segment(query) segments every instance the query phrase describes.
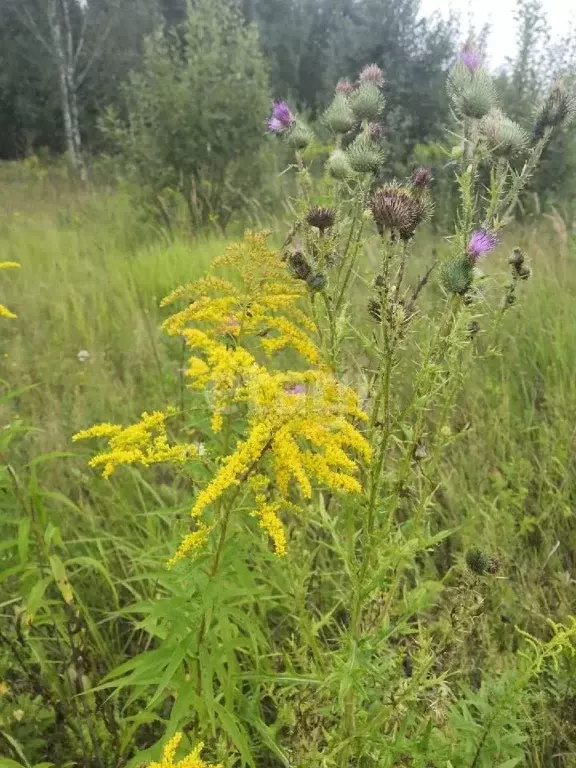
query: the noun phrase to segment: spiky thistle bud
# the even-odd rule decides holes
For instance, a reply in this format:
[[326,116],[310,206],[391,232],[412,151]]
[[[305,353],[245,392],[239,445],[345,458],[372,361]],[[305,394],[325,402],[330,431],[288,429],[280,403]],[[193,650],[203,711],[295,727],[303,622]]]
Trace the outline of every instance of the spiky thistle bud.
[[498,556],[494,555],[490,557],[490,564],[489,562],[488,572],[493,575],[497,573],[500,569],[502,564],[501,560]]
[[359,87],[350,97],[350,105],[357,120],[377,121],[384,109],[385,103],[384,97],[377,86],[368,82],[359,86]]
[[335,213],[332,208],[317,206],[315,206],[310,209],[306,215],[306,220],[310,226],[317,228],[322,235],[325,230],[333,226],[335,219]]
[[469,323],[467,328],[470,340],[471,339],[472,339],[479,333],[480,329],[480,324],[476,321],[474,320]]
[[344,78],[339,80],[334,91],[338,94],[349,95],[354,91],[354,85],[347,79]]
[[553,85],[537,116],[533,131],[535,138],[539,139],[543,137],[546,129],[561,126],[567,126],[572,120],[576,114],[576,97],[568,92],[565,85],[562,80],[556,80]]
[[509,259],[509,263],[512,268],[512,275],[515,280],[517,279],[528,280],[532,273],[530,267],[527,266],[525,262],[525,256],[520,248],[515,248]]
[[323,121],[327,126],[331,130],[335,133],[344,134],[348,132],[353,128],[357,121],[356,117],[352,109],[349,101],[345,93],[339,92],[335,96],[332,102],[323,115]]
[[301,150],[306,148],[310,144],[314,137],[314,135],[310,128],[300,121],[296,121],[296,122],[285,136],[287,144],[296,150]]
[[413,235],[417,226],[430,218],[433,208],[432,200],[427,196],[419,194],[413,194],[411,189],[401,186],[394,182],[381,187],[374,192],[371,202],[371,208],[373,216],[380,234],[387,230],[393,233],[399,234],[402,239],[410,239]]
[[308,280],[312,273],[312,270],[307,260],[302,251],[296,250],[289,254],[288,259],[288,264],[292,272],[297,279],[304,280]]
[[382,88],[384,84],[384,75],[381,69],[377,64],[373,63],[364,67],[359,76],[358,81],[360,85],[370,84],[375,86],[378,88]]
[[372,298],[368,301],[367,309],[370,316],[375,322],[380,323],[382,320],[381,302],[376,299]]
[[347,153],[340,149],[335,149],[330,155],[327,162],[327,170],[333,178],[341,180],[348,178],[352,175],[353,171]]
[[367,134],[361,132],[349,146],[346,151],[349,162],[353,170],[363,173],[376,173],[382,165],[385,155],[383,151],[378,145],[373,142]]
[[520,248],[516,247],[513,251],[509,259],[509,264],[512,265],[514,270],[516,270],[521,267],[525,262],[525,256],[523,252]]
[[372,122],[367,125],[365,130],[368,136],[375,142],[379,142],[383,138],[384,134],[384,126],[380,123],[376,122]]
[[442,266],[440,272],[440,281],[445,290],[451,294],[464,296],[469,290],[472,285],[473,279],[473,266],[467,257],[458,257],[446,261]]
[[426,167],[421,166],[413,169],[411,177],[411,181],[412,187],[416,190],[426,189],[432,180],[432,175],[430,169]]
[[327,279],[325,275],[321,273],[317,273],[310,276],[307,280],[307,286],[311,293],[315,293],[324,290],[327,283]]
[[497,157],[510,157],[523,151],[528,143],[528,134],[515,122],[510,119],[498,109],[493,109],[480,121],[480,131],[489,151]]
[[481,549],[474,547],[467,551],[466,556],[466,563],[470,571],[478,575],[482,575],[490,571],[491,564],[491,560],[489,556],[484,553]]
[[449,75],[447,85],[448,93],[456,113],[462,117],[467,117],[479,119],[483,118],[490,110],[496,106],[496,90],[491,76],[481,67],[473,71],[460,62],[454,66]]

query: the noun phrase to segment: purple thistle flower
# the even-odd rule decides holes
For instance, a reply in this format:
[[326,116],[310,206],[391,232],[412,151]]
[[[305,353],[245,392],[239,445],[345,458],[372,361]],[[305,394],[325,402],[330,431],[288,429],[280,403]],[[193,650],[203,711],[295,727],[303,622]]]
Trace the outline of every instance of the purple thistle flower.
[[471,263],[475,264],[484,255],[496,247],[498,240],[494,234],[485,229],[474,230],[471,236],[467,249],[467,252]]
[[472,73],[476,71],[480,65],[480,58],[478,54],[471,43],[466,43],[462,48],[458,55],[459,61],[471,71]]
[[285,132],[291,128],[295,121],[295,119],[288,105],[285,101],[282,100],[274,102],[271,117],[268,121],[268,129],[271,133],[280,134]]
[[371,64],[364,67],[358,78],[360,85],[370,84],[380,88],[384,85],[384,75],[380,67],[376,64]]
[[337,84],[335,89],[336,93],[341,93],[345,95],[349,95],[354,91],[354,87],[352,83],[347,79],[340,79]]

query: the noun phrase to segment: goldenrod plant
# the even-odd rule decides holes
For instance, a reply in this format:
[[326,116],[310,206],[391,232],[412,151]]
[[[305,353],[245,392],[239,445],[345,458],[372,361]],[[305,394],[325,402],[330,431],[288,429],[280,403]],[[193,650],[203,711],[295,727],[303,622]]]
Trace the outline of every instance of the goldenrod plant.
[[[0,317],[10,319],[16,319],[17,316],[12,311],[2,304],[0,304]],[[20,267],[19,263],[11,261],[0,261],[0,270],[15,269]]]

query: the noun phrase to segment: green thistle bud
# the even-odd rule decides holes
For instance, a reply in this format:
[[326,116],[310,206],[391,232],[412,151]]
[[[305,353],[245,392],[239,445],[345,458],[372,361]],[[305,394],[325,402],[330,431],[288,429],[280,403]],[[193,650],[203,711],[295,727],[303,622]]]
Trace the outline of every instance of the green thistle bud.
[[353,172],[350,162],[346,153],[339,149],[337,149],[330,154],[327,163],[327,169],[334,179],[343,180],[350,177]]
[[448,93],[456,113],[462,116],[481,119],[496,106],[496,90],[491,76],[481,66],[473,72],[462,63],[458,63],[450,72],[447,85]]
[[470,571],[478,575],[482,575],[490,571],[491,563],[491,558],[478,548],[475,547],[467,551],[466,556],[466,563]]
[[470,340],[471,339],[472,339],[479,333],[480,329],[480,324],[476,321],[474,320],[469,323],[467,328]]
[[493,109],[480,121],[480,131],[490,152],[499,157],[510,157],[524,150],[528,142],[528,134],[515,122],[510,119],[497,109]]
[[509,259],[509,264],[512,265],[514,271],[516,271],[525,264],[525,256],[522,250],[518,248],[514,248],[513,252]]
[[515,280],[520,279],[525,280],[529,279],[532,273],[531,268],[525,264],[525,256],[520,248],[515,248],[511,256],[508,261],[512,268],[512,275]]
[[373,298],[368,301],[367,309],[370,316],[375,322],[379,323],[382,321],[381,302]]
[[519,279],[525,280],[529,279],[532,275],[532,271],[530,267],[526,266],[522,266],[517,272]]
[[384,97],[377,86],[371,83],[365,83],[358,88],[350,97],[350,105],[354,114],[358,120],[362,120],[377,121],[384,109],[385,103]]
[[493,575],[497,573],[501,567],[501,559],[497,556],[490,556],[490,563],[488,568],[488,572]]
[[346,94],[338,92],[334,99],[324,114],[323,121],[334,133],[345,134],[353,128],[357,121]]
[[302,251],[297,250],[292,252],[288,257],[288,265],[296,278],[302,280],[308,280],[312,273],[312,270],[307,260]]
[[447,292],[457,295],[463,295],[470,289],[473,279],[473,266],[467,256],[449,260],[443,264],[440,273],[440,280],[442,285]]
[[576,113],[576,97],[568,92],[563,82],[559,79],[553,85],[544,103],[541,107],[537,116],[533,131],[535,138],[539,139],[542,138],[547,128],[553,128],[558,126],[565,127],[573,120]]
[[313,132],[303,123],[297,120],[296,122],[287,134],[285,134],[287,144],[296,150],[301,150],[306,148],[310,144],[314,137]]
[[317,273],[310,276],[307,280],[307,284],[309,289],[311,293],[321,292],[326,287],[327,279],[325,275],[321,273]]
[[349,162],[354,171],[365,173],[374,173],[378,171],[384,160],[385,155],[384,151],[369,138],[366,134],[362,133],[354,140],[347,150],[347,154]]

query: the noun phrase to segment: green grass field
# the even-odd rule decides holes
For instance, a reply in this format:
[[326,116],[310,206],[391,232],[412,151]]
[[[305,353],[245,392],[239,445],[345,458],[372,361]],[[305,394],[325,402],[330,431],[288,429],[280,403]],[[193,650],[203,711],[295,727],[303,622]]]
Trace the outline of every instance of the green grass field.
[[[0,259],[21,262],[21,270],[2,274],[0,300],[19,316],[1,323],[0,478],[0,749],[0,765],[135,766],[158,755],[157,741],[189,712],[196,712],[210,757],[226,766],[325,766],[311,745],[330,740],[329,694],[321,686],[324,640],[318,618],[326,590],[342,590],[338,575],[293,533],[293,556],[278,564],[253,526],[241,522],[218,586],[210,660],[204,664],[211,694],[197,702],[183,648],[196,627],[205,583],[202,562],[174,578],[163,567],[184,529],[192,491],[187,481],[166,469],[124,470],[107,482],[87,467],[88,447],[71,443],[72,434],[98,421],[130,423],[142,412],[184,401],[183,348],[158,328],[166,315],[158,301],[174,287],[203,274],[227,243],[223,238],[179,236],[172,241],[140,219],[123,193],[113,189],[82,190],[65,178],[10,165],[0,171]],[[569,768],[576,765],[576,663],[562,658],[557,669],[551,663],[521,696],[514,695],[526,660],[519,654],[515,626],[546,642],[551,637],[547,621],[566,622],[575,605],[576,528],[576,236],[556,217],[515,228],[499,252],[502,267],[508,245],[522,244],[535,274],[499,328],[499,354],[480,331],[478,342],[484,353],[473,364],[449,423],[452,439],[443,458],[433,514],[433,531],[450,531],[399,584],[388,616],[400,615],[412,600],[418,620],[391,645],[414,650],[411,673],[404,674],[393,653],[383,665],[381,710],[371,712],[375,724],[384,710],[391,743],[389,766]],[[465,551],[478,543],[502,562],[497,577],[471,580],[463,565]],[[433,249],[444,248],[440,235],[424,234],[417,243],[414,273],[423,270]],[[434,763],[415,749],[427,737],[440,757]],[[113,669],[118,687],[93,691]],[[249,566],[254,551],[269,568],[261,572]],[[300,642],[310,655],[297,657],[296,633],[307,634]],[[319,520],[310,520],[308,527],[319,537]],[[136,668],[130,662],[147,652],[146,661]],[[440,662],[449,656],[454,674]],[[191,743],[196,721],[189,715]]]

